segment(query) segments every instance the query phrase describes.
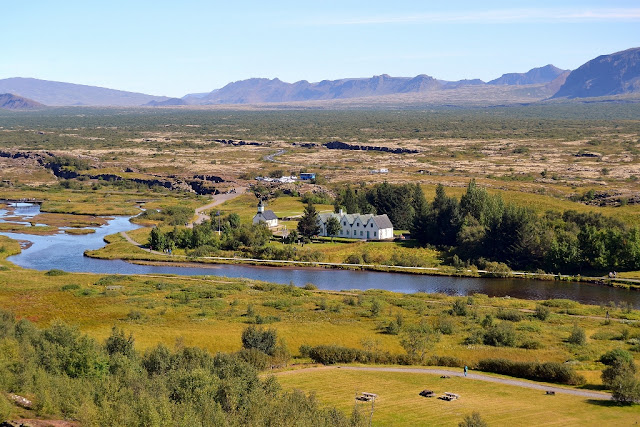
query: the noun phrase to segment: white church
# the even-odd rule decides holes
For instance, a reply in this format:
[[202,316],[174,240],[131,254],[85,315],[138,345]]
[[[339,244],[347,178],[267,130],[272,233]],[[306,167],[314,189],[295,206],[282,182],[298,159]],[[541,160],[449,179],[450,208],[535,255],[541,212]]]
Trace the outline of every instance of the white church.
[[340,213],[327,213],[319,214],[318,219],[318,224],[320,227],[320,236],[330,236],[327,232],[327,222],[332,216],[340,221],[341,229],[337,237],[372,240],[382,240],[393,239],[393,225],[386,214],[381,215],[363,214],[344,214],[341,209]]
[[262,222],[266,223],[269,228],[273,228],[278,226],[278,218],[276,214],[271,210],[265,210],[262,200],[259,201],[257,213],[253,218],[253,225]]

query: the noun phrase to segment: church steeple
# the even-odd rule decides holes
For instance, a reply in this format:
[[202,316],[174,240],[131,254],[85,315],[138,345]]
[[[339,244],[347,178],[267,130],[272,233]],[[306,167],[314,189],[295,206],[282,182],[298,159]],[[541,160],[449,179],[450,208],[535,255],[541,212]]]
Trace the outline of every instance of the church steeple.
[[262,200],[260,200],[258,206],[257,212],[260,213],[264,213],[264,205]]

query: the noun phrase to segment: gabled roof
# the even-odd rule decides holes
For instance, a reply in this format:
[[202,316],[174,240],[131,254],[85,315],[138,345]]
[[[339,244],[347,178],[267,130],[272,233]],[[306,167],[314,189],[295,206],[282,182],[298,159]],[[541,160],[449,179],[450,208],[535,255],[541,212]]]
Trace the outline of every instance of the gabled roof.
[[256,214],[256,217],[261,217],[265,220],[267,221],[270,220],[277,220],[278,218],[275,213],[271,210],[265,210],[264,212]]
[[392,228],[394,227],[386,214],[381,215],[363,214],[344,214],[341,216],[335,213],[323,213],[318,216],[320,222],[326,223],[330,217],[335,217],[342,223],[343,220],[346,220],[349,225],[353,225],[357,221],[362,224],[366,226],[372,221],[374,222],[379,229]]
[[390,220],[386,214],[382,214],[384,215],[377,215],[373,217],[374,222],[375,222],[379,229],[393,228],[393,226]]

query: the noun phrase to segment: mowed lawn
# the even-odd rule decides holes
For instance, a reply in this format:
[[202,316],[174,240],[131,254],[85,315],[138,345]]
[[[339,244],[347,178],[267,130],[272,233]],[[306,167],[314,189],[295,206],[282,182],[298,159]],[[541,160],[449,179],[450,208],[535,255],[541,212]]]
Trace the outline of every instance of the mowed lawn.
[[[608,401],[592,400],[582,397],[563,394],[548,396],[542,391],[457,377],[443,379],[438,375],[409,373],[350,371],[337,368],[322,368],[315,371],[290,371],[277,375],[278,381],[285,390],[299,389],[308,393],[314,393],[321,404],[334,406],[348,414],[353,410],[355,393],[368,392],[378,394],[374,409],[373,426],[456,426],[465,416],[475,411],[491,426],[584,426],[633,425],[640,422],[640,406],[618,406]],[[423,388],[433,390],[439,396],[446,392],[458,393],[461,397],[458,401],[449,402],[435,398],[425,398],[418,395]],[[359,402],[358,406],[368,418],[371,407],[368,403]]]

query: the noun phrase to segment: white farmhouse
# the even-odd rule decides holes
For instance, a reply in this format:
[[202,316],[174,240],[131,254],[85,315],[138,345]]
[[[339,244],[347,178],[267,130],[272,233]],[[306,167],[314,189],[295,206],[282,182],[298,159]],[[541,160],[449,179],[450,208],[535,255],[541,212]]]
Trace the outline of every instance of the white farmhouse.
[[341,211],[338,213],[323,213],[318,216],[318,224],[320,227],[320,236],[328,236],[326,224],[330,217],[334,217],[340,221],[341,229],[337,237],[373,240],[380,240],[393,239],[393,225],[386,214],[381,215],[363,214],[346,214]]
[[264,221],[269,228],[278,227],[278,218],[275,213],[271,210],[267,210],[265,211],[263,203],[261,199],[258,206],[257,214],[253,218],[253,225]]

